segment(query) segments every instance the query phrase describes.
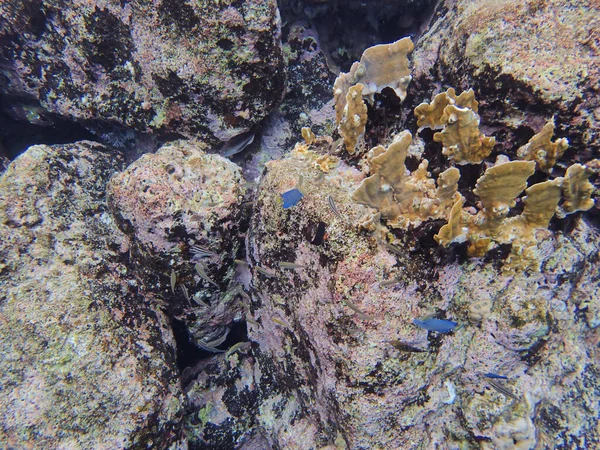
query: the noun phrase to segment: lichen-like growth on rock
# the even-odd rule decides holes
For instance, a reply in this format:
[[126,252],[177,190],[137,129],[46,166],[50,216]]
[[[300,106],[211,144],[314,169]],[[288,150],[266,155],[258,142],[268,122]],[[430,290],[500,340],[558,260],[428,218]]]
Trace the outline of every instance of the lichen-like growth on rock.
[[407,87],[411,80],[408,64],[408,54],[414,49],[414,45],[410,38],[406,37],[390,44],[373,46],[365,50],[359,62],[354,62],[349,72],[340,74],[334,82],[334,96],[337,122],[340,123],[346,103],[346,96],[351,86],[361,82],[365,87],[362,94],[372,101],[375,93],[380,93],[386,87],[392,88],[401,101],[405,100]]
[[358,140],[363,134],[365,130],[367,119],[367,107],[363,100],[361,93],[362,93],[364,86],[360,83],[350,87],[346,96],[346,102],[341,120],[340,120],[338,128],[340,134],[344,139],[345,146],[349,154],[354,154]]
[[519,157],[529,161],[535,161],[538,169],[546,173],[550,173],[557,159],[561,157],[568,147],[568,140],[565,138],[561,138],[553,142],[551,140],[553,136],[555,127],[553,118],[544,125],[541,132],[533,136],[527,144],[519,148],[517,152]]

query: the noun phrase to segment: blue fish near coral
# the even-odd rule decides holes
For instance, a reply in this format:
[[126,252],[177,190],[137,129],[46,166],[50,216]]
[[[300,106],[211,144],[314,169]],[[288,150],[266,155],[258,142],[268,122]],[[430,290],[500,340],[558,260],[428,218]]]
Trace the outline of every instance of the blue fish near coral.
[[457,323],[452,321],[440,319],[431,318],[424,320],[419,320],[417,319],[413,320],[413,324],[419,327],[428,331],[443,333],[447,333],[451,331],[456,327]]
[[503,375],[499,375],[494,373],[489,372],[484,374],[485,377],[493,379],[503,379],[508,380],[508,377]]
[[283,209],[287,209],[294,206],[303,198],[303,194],[296,188],[295,188],[281,194],[283,202]]

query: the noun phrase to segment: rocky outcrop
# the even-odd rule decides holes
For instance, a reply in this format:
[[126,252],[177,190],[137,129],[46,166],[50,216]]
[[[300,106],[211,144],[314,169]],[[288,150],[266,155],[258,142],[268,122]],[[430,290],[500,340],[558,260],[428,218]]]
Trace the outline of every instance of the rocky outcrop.
[[226,158],[203,152],[206,145],[199,142],[177,141],[166,145],[153,154],[146,154],[112,178],[107,188],[108,205],[120,229],[131,238],[131,263],[142,280],[144,295],[157,301],[171,314],[186,323],[196,344],[202,347],[210,347],[229,334],[231,323],[242,320],[242,310],[238,299],[242,288],[237,284],[234,260],[245,243],[240,237],[244,212],[246,190],[240,168]]
[[417,44],[413,57],[413,89],[422,89],[426,92],[439,83],[464,89],[473,88],[484,101],[481,106],[480,114],[490,130],[501,132],[512,145],[504,149],[514,151],[542,128],[549,118],[555,115],[560,136],[567,136],[572,146],[578,149],[576,153],[571,150],[566,156],[577,162],[587,162],[600,148],[600,105],[599,98],[600,73],[597,62],[600,57],[598,28],[600,9],[595,1],[582,1],[575,4],[561,0],[541,2],[527,2],[512,0],[503,2],[458,0],[440,2],[427,31]]
[[[277,274],[267,278],[254,269],[251,315],[248,338],[257,343],[254,352],[259,393],[257,422],[276,448],[318,448],[343,442],[350,448],[414,448],[417,441],[424,447],[484,445],[493,448],[527,448],[600,442],[596,428],[599,358],[595,343],[598,325],[597,270],[600,236],[581,219],[571,232],[548,232],[541,244],[543,259],[540,273],[503,271],[501,257],[454,263],[453,248],[442,252],[435,244],[432,235],[422,231],[418,239],[410,233],[357,232],[353,225],[366,210],[348,200],[351,184],[358,184],[359,173],[343,165],[324,177],[298,159],[289,159],[268,163],[249,233],[251,262]],[[458,322],[458,326],[451,334],[431,333],[415,326],[412,321],[429,315]],[[296,206],[283,210],[279,196],[302,173],[304,197]],[[490,372],[509,377],[495,383],[503,393],[483,374]],[[295,270],[278,270],[281,260],[303,266]],[[332,214],[327,196],[331,195],[341,216]],[[396,239],[393,246],[381,244],[381,237]]]
[[94,126],[94,121],[109,122],[126,126],[138,131],[191,136],[213,142],[225,141],[257,124],[278,104],[284,91],[285,73],[281,48],[279,17],[275,0],[200,2],[173,1],[143,2],[64,2],[49,0],[11,0],[0,4],[0,74],[0,92],[13,103],[35,109],[37,100],[46,111]]
[[127,267],[128,241],[113,222],[105,203],[105,189],[108,179],[123,162],[122,156],[92,141],[62,146],[33,146],[14,161],[0,179],[0,372],[0,448],[87,448],[104,449],[127,448],[184,448],[180,430],[183,400],[175,363],[175,345],[168,321],[159,308],[140,296],[138,279]]

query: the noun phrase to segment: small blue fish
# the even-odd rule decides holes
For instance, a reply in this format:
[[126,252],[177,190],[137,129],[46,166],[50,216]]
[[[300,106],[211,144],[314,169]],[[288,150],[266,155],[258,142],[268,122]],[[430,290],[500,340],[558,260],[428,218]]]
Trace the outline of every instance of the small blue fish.
[[295,188],[281,194],[283,202],[283,209],[287,209],[294,206],[303,198],[303,194],[296,188]]
[[413,324],[419,327],[428,331],[432,331],[442,333],[447,333],[451,331],[456,327],[457,323],[452,321],[440,319],[430,318],[425,320],[419,320],[417,319],[413,320]]
[[485,377],[493,379],[504,379],[508,380],[508,377],[503,375],[499,375],[489,372],[484,374]]

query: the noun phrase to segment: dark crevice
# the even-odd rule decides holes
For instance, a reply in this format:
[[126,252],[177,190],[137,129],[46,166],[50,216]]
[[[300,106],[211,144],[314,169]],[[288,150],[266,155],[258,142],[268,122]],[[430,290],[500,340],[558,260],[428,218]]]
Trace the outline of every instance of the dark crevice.
[[[193,367],[200,361],[213,357],[216,353],[204,350],[195,344],[189,333],[187,325],[183,321],[173,318],[172,321],[172,327],[177,347],[177,366],[180,372],[189,367]],[[244,342],[248,340],[246,322],[235,322],[230,325],[230,331],[225,341],[216,348],[222,350],[226,350],[232,346],[240,342]]]

